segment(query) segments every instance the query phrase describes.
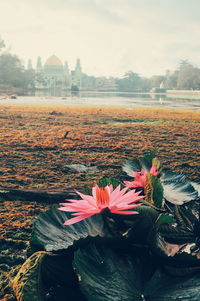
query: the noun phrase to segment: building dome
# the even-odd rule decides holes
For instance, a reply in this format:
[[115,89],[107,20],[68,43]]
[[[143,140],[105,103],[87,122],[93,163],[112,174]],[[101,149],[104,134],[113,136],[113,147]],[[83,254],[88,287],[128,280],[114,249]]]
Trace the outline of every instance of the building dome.
[[59,58],[57,56],[53,55],[50,57],[49,57],[45,63],[45,66],[59,66],[63,67],[63,65]]

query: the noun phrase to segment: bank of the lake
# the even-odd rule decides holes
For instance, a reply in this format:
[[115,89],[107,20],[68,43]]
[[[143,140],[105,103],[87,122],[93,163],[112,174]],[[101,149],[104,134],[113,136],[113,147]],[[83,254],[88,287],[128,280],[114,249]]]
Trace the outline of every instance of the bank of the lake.
[[31,106],[35,105],[40,106],[48,106],[57,105],[65,107],[72,106],[91,106],[112,107],[119,106],[123,108],[128,108],[132,109],[136,107],[151,108],[151,107],[156,108],[181,109],[187,110],[189,109],[196,110],[200,110],[200,96],[192,96],[182,95],[184,96],[173,94],[169,95],[165,94],[146,94],[126,92],[121,93],[117,92],[102,92],[89,91],[85,92],[79,92],[77,95],[71,94],[59,96],[46,95],[28,96],[17,96],[17,99],[15,99],[0,97],[0,106]]

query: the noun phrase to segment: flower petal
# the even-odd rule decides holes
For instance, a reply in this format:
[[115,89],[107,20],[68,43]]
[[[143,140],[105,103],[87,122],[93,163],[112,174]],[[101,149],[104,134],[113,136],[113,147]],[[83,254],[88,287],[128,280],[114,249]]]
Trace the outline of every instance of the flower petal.
[[117,210],[113,210],[110,212],[117,214],[122,214],[126,215],[133,214],[139,214],[139,212],[135,211],[125,211]]
[[124,206],[121,206],[120,204],[114,207],[112,207],[112,210],[116,208],[116,210],[117,210],[132,209],[142,205],[142,203],[138,204],[136,204]]
[[134,180],[135,181],[124,181],[124,184],[129,188],[135,188],[144,187],[144,186],[143,182]]
[[92,196],[83,194],[78,191],[75,192],[80,195],[82,199],[86,201],[92,206],[96,208],[96,201],[95,200]]
[[84,207],[79,205],[77,206],[71,205],[68,205],[58,208],[59,210],[69,212],[75,212],[77,211],[88,210],[88,208],[89,207],[85,206]]
[[112,202],[111,201],[111,206],[119,204],[123,204],[123,205],[127,204],[128,201],[130,203],[135,202],[141,199],[142,198],[137,195],[139,194],[132,190],[126,193],[122,196],[118,198],[116,198],[116,200]]
[[85,214],[94,214],[92,215],[97,214],[98,214],[103,210],[98,209],[100,210],[92,210],[82,211],[74,213],[72,213],[72,215],[77,216]]
[[67,220],[64,224],[65,225],[71,225],[87,218],[95,214],[83,214],[83,215],[72,218]]
[[128,187],[123,188],[120,192],[120,185],[111,193],[110,200],[110,204],[111,206],[115,204],[116,200],[118,203],[119,198],[120,200],[121,198],[125,193],[128,189]]
[[152,165],[151,169],[150,170],[150,174],[154,175],[152,176],[157,176],[159,173],[157,170],[155,165]]

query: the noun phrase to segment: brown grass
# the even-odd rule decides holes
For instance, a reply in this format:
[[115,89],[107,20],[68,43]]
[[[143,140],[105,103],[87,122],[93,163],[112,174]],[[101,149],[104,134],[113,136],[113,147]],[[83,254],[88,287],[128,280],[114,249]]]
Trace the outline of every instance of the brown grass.
[[[13,107],[0,109],[0,133],[1,153],[0,157],[1,167],[1,186],[23,188],[63,188],[70,185],[91,184],[96,178],[105,175],[115,175],[118,171],[113,167],[118,166],[125,160],[133,156],[142,155],[148,148],[155,148],[164,164],[169,165],[177,171],[181,171],[198,181],[199,175],[199,153],[200,115],[198,111],[178,111],[172,110],[135,108],[131,110],[119,108],[69,107]],[[97,175],[70,173],[65,166],[74,163],[81,163],[89,166],[95,165],[99,166],[100,171]],[[66,131],[70,131],[67,138],[63,139]]]

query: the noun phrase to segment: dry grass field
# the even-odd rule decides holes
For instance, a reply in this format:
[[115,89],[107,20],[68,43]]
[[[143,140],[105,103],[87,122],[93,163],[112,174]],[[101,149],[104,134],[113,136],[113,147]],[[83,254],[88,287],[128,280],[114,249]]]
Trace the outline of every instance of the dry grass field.
[[[116,108],[52,107],[32,107],[26,108],[10,107],[0,109],[0,138],[1,152],[0,157],[1,171],[1,186],[23,188],[61,188],[82,183],[91,185],[96,178],[105,175],[117,175],[116,166],[120,166],[123,161],[134,156],[142,155],[146,149],[152,148],[156,149],[159,157],[163,162],[178,171],[182,171],[194,179],[199,180],[199,146],[200,124],[200,113],[196,111],[181,111],[157,109],[128,109]],[[89,166],[98,166],[99,170],[98,174],[72,174],[65,165],[80,163]],[[64,137],[68,130],[68,136]]]
[[[116,177],[121,174],[120,166],[122,162],[135,156],[142,155],[149,149],[155,149],[164,166],[169,167],[178,172],[182,172],[195,181],[200,181],[200,152],[199,148],[200,124],[200,111],[195,111],[142,108],[109,108],[87,107],[59,107],[0,107],[0,143],[1,147],[0,158],[0,184],[1,188],[34,189],[43,189],[52,190],[63,189],[67,187],[90,186],[103,176],[112,176]],[[26,243],[29,239],[31,230],[32,219],[49,205],[35,203],[37,202],[6,201],[2,199],[0,204],[1,246],[0,268],[3,272],[1,280],[2,287],[0,296],[1,300],[14,300],[7,283],[12,273],[12,267],[18,267],[25,259]],[[82,164],[89,168],[87,172],[80,172],[70,169],[71,164]],[[13,259],[14,250],[14,248],[16,253]],[[95,171],[92,167],[96,167]]]

